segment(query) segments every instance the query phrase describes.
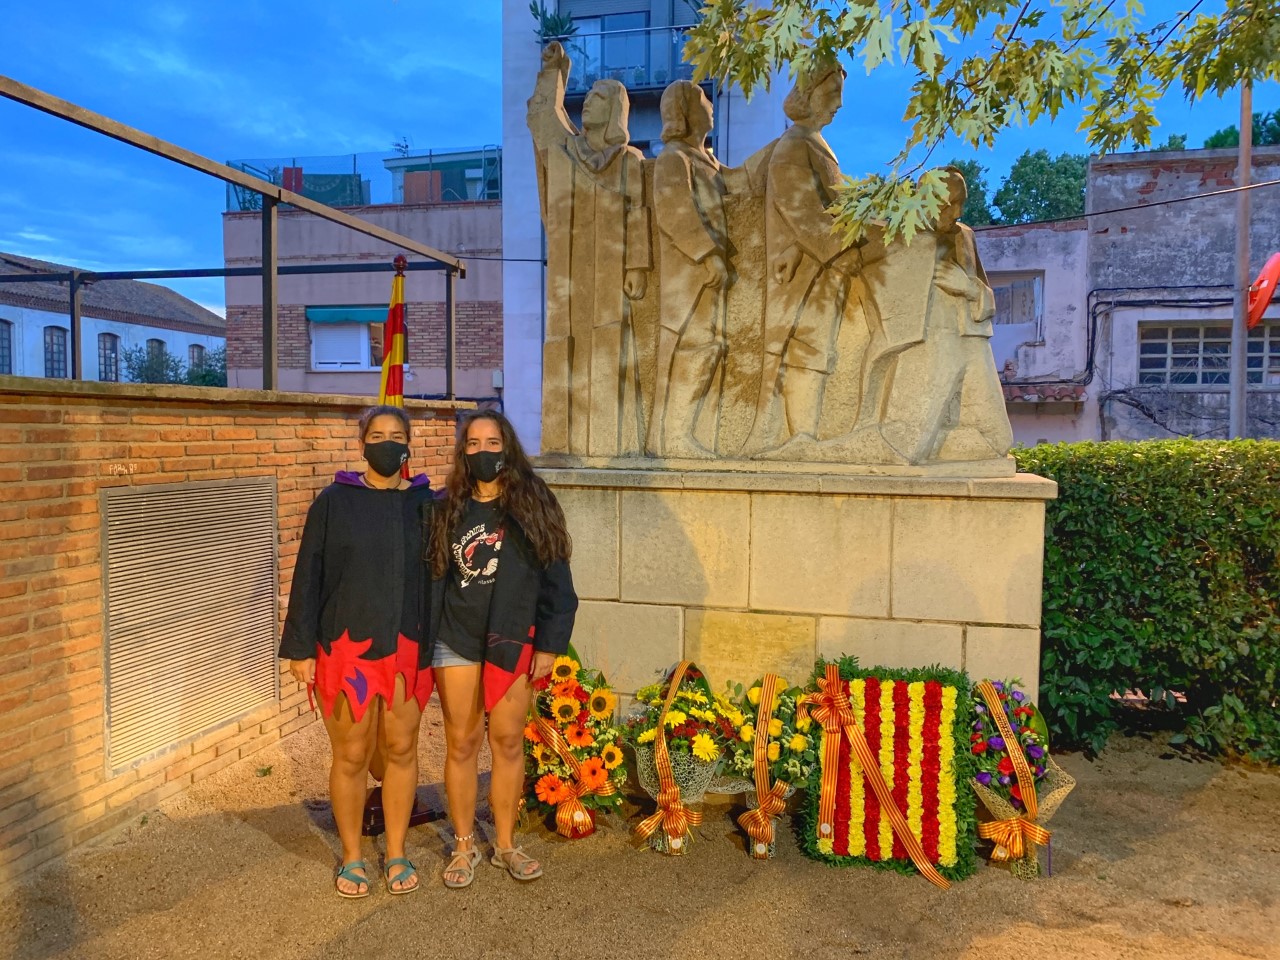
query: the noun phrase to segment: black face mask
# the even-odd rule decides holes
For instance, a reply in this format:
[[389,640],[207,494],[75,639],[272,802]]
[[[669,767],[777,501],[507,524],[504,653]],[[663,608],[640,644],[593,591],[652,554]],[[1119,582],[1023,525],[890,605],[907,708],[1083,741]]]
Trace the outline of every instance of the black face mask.
[[364,444],[364,457],[374,472],[383,477],[392,477],[399,474],[401,466],[407,461],[409,454],[409,449],[407,444],[392,440]]
[[503,452],[482,451],[465,454],[472,477],[483,482],[492,482],[497,478],[504,465]]

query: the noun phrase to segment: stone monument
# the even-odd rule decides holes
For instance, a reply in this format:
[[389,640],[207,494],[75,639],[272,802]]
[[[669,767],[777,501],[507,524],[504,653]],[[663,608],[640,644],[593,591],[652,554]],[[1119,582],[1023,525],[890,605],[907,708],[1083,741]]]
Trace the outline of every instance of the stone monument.
[[783,104],[792,125],[738,168],[724,168],[706,147],[714,111],[699,85],[677,80],[661,96],[663,150],[648,160],[627,143],[628,92],[617,81],[598,80],[582,104],[580,131],[563,106],[569,60],[559,42],[547,45],[528,110],[548,249],[542,469],[564,505],[575,537],[575,573],[583,600],[575,642],[626,692],[683,656],[701,663],[715,681],[750,680],[767,668],[803,680],[817,654],[856,653],[863,662],[902,666],[942,663],[980,674],[1016,675],[1033,689],[1037,682],[1044,503],[1057,492],[1053,482],[1017,473],[1008,452],[1012,437],[990,344],[994,302],[971,230],[958,221],[967,190],[959,171],[948,170],[949,199],[935,229],[904,243],[873,229],[857,244],[843,242],[828,211],[842,173],[822,132],[841,108],[845,74],[836,66],[800,79]]

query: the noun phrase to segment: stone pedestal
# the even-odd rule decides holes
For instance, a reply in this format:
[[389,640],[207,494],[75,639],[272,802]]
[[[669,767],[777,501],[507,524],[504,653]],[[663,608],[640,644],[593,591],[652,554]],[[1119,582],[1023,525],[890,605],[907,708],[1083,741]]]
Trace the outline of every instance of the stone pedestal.
[[1033,475],[976,479],[807,473],[544,468],[540,470],[565,509],[574,543],[572,568],[581,603],[573,639],[577,650],[623,694],[633,692],[683,657],[697,661],[718,691],[729,680],[748,682],[771,670],[798,684],[806,679],[817,656],[856,655],[862,664],[904,667],[938,664],[967,670],[972,677],[1019,678],[1033,697],[1038,688],[1045,501],[1056,497],[1056,483]]

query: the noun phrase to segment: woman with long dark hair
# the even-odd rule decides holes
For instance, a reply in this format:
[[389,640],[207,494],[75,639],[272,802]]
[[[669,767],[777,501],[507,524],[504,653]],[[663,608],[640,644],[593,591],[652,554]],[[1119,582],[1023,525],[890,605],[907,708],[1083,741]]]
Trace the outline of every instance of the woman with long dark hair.
[[531,701],[531,684],[549,673],[555,657],[567,651],[577,606],[569,565],[571,546],[563,512],[546,483],[536,475],[509,421],[498,412],[479,411],[463,418],[446,489],[435,505],[427,554],[431,578],[430,654],[445,720],[446,744],[445,784],[455,835],[453,854],[442,876],[448,888],[469,886],[481,857],[474,840],[478,752],[485,734],[486,712],[492,760],[490,803],[496,833],[492,863],[523,882],[542,876],[543,866],[514,843],[514,830],[524,783],[523,731]]
[[379,405],[364,412],[358,427],[366,468],[363,472],[343,471],[316,498],[308,512],[294,571],[279,656],[287,661],[292,676],[315,694],[323,714],[333,753],[329,782],[332,808],[342,846],[342,860],[335,883],[337,894],[348,899],[369,896],[371,878],[361,852],[361,827],[370,767],[381,782],[386,841],[385,879],[391,894],[406,894],[417,889],[420,877],[404,851],[418,778],[417,747],[421,713],[431,691],[431,672],[423,635],[423,604],[426,582],[420,560],[423,550],[423,508],[432,502],[426,475],[402,480],[402,467],[409,455],[411,423],[403,409]]

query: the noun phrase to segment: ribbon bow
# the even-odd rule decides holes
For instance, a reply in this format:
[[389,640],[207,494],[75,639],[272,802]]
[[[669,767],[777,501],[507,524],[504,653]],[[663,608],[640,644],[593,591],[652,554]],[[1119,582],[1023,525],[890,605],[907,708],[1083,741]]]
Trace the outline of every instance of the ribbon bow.
[[665,734],[666,716],[675,699],[681,681],[692,662],[686,660],[679,663],[671,678],[666,698],[658,715],[654,748],[654,758],[660,787],[657,799],[658,810],[635,827],[636,836],[647,841],[661,825],[667,839],[667,850],[672,853],[680,853],[691,827],[701,825],[702,813],[687,808],[681,798],[679,786],[675,781]]
[[834,818],[841,736],[848,738],[853,753],[861,764],[865,780],[877,797],[882,811],[888,817],[893,831],[922,875],[931,882],[945,890],[950,884],[929,860],[918,838],[911,830],[904,813],[899,807],[881,773],[878,760],[871,751],[862,731],[855,723],[846,683],[840,678],[838,664],[827,663],[824,677],[817,679],[818,691],[804,695],[798,705],[797,717],[812,716],[822,727],[825,735],[821,768],[818,833],[820,839],[834,839]]
[[536,714],[534,719],[535,727],[543,740],[570,769],[573,778],[567,785],[567,794],[557,803],[555,814],[558,834],[570,839],[586,834],[585,825],[591,819],[582,799],[589,796],[610,796],[617,792],[616,786],[609,778],[599,787],[589,787],[581,781],[581,765],[558,730],[543,716]]
[[978,824],[978,833],[981,838],[992,840],[997,844],[991,858],[998,862],[1021,859],[1026,855],[1029,844],[1047,845],[1052,837],[1050,831],[1021,817],[1014,817],[998,821]]
[[768,752],[768,742],[767,730],[775,709],[779,678],[773,674],[767,674],[762,681],[762,690],[756,718],[756,735],[753,752],[755,782],[758,807],[747,811],[738,818],[738,822],[751,839],[751,854],[754,859],[768,859],[768,850],[774,839],[773,819],[785,811],[784,793],[788,785],[785,781],[777,781],[770,785]]
[[1033,822],[1038,816],[1038,801],[1033,773],[1027,761],[1020,742],[1010,724],[997,690],[989,680],[984,680],[976,686],[1006,746],[1006,751],[1013,765],[1026,815],[979,825],[979,836],[985,839],[993,839],[997,845],[992,857],[996,862],[1021,858],[1027,854],[1027,843],[1045,845],[1050,842],[1052,832]]

